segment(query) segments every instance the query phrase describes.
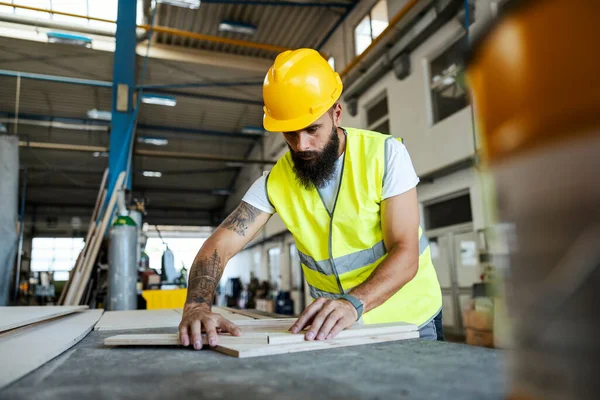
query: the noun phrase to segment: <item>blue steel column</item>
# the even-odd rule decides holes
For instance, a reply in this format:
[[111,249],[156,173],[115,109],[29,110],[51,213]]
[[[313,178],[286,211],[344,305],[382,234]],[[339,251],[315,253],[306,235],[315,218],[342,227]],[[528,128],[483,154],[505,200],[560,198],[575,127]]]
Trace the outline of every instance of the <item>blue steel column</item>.
[[[113,85],[112,114],[109,153],[109,165],[108,194],[111,194],[119,174],[127,169],[130,141],[130,136],[133,131],[132,126],[134,122],[134,107],[133,96],[135,89],[136,55],[136,15],[137,1],[131,0],[119,0],[116,33],[116,48],[114,54]],[[128,86],[128,101],[127,110],[117,111],[117,99],[118,87],[121,83]],[[126,181],[127,187],[131,189],[131,174]]]

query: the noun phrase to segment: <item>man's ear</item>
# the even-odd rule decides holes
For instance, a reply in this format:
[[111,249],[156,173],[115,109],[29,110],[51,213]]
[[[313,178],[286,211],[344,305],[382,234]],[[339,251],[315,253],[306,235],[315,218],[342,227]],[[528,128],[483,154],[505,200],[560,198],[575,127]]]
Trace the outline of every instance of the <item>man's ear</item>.
[[342,114],[342,106],[340,102],[338,102],[334,105],[333,110],[333,122],[335,127],[339,127],[341,126]]

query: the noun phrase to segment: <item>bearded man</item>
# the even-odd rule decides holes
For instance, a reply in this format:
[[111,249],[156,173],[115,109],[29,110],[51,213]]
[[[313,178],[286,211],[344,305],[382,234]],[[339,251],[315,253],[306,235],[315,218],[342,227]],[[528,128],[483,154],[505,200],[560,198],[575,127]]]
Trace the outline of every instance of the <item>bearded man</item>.
[[442,340],[441,290],[431,258],[429,244],[421,228],[416,190],[419,181],[404,144],[390,135],[341,126],[342,107],[339,101],[343,87],[341,79],[318,52],[308,48],[280,53],[266,75],[263,86],[264,108],[264,128],[270,132],[281,132],[290,149],[271,170],[258,178],[242,199],[241,203],[203,244],[190,271],[188,294],[179,330],[181,344],[202,348],[202,332],[206,333],[210,347],[218,344],[218,330],[239,336],[241,330],[233,323],[211,311],[215,289],[229,260],[246,246],[262,228],[276,211],[295,239],[303,271],[313,299],[290,329],[294,334],[307,329],[305,340],[329,340],[358,321],[367,324],[394,322],[416,323],[422,339]]

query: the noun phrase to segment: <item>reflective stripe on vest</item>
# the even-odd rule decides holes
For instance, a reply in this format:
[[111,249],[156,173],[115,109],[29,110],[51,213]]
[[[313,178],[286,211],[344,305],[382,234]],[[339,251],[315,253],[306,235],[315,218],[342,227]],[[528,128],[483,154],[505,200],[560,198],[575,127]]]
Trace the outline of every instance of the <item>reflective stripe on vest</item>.
[[[365,267],[376,262],[387,253],[385,247],[384,242],[380,241],[371,248],[339,257],[333,260],[338,274],[341,274]],[[300,260],[307,268],[325,275],[334,275],[335,273],[333,266],[330,260],[315,261],[311,256],[298,251]],[[422,255],[425,250],[429,245],[428,237],[421,232],[419,243],[419,255]]]
[[[312,297],[336,298],[363,283],[387,256],[381,225],[381,208],[383,179],[386,172],[385,141],[394,138],[380,133],[348,128],[346,132],[346,145],[338,192],[333,209],[329,212],[316,188],[306,189],[297,182],[291,157],[288,153],[278,161],[269,174],[266,185],[269,200],[295,239],[303,271]],[[441,308],[441,291],[431,259],[430,247],[426,236],[419,226],[419,251],[418,268],[415,277],[381,305],[363,314],[364,323],[407,322],[420,325],[431,319]]]

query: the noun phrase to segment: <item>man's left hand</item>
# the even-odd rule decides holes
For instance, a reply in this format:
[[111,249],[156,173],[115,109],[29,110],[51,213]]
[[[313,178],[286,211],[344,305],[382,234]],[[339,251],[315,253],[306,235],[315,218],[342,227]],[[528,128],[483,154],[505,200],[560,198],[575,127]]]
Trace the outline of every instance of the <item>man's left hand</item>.
[[298,333],[310,324],[311,326],[305,336],[305,340],[322,340],[334,338],[341,331],[349,327],[356,322],[358,315],[356,310],[352,304],[347,300],[339,299],[335,300],[323,298],[318,298],[304,310],[298,319],[290,329],[291,333]]

